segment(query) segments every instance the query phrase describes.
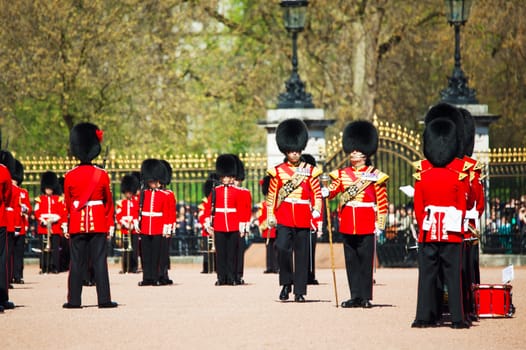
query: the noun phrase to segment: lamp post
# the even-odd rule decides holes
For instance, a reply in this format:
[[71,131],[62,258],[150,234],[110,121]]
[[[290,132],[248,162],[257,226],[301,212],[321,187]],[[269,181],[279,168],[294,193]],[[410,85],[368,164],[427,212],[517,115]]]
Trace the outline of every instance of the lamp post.
[[468,87],[468,80],[465,76],[461,68],[460,41],[460,27],[466,23],[469,16],[472,0],[445,0],[448,23],[452,26],[454,26],[455,34],[455,64],[452,76],[449,78],[448,87],[440,92],[443,101],[453,104],[478,104],[478,100],[476,98],[476,91]]
[[301,108],[314,108],[312,101],[312,95],[305,91],[305,85],[301,80],[298,71],[297,42],[297,37],[299,32],[303,31],[305,24],[308,0],[283,0],[280,4],[283,11],[283,17],[286,30],[292,34],[292,72],[290,78],[285,82],[286,92],[282,93],[278,96],[278,103],[277,107],[280,109]]

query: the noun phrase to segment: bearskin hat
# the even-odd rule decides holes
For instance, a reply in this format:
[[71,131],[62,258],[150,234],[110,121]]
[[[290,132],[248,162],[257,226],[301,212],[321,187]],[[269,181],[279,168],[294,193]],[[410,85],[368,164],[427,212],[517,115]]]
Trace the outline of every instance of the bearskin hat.
[[101,150],[102,132],[96,125],[86,122],[77,124],[73,127],[70,133],[70,152],[83,163],[89,163],[100,154]]
[[316,167],[316,162],[315,158],[311,154],[305,153],[301,155],[301,161],[305,162],[313,166],[314,167]]
[[151,158],[143,161],[141,165],[141,177],[144,182],[153,181],[157,181],[161,182],[167,178],[167,170],[165,166],[160,160]]
[[210,173],[207,179],[203,185],[203,195],[206,197],[208,197],[212,191],[212,190],[219,182],[219,178],[215,172],[211,172],[213,173]]
[[281,152],[285,154],[292,151],[303,151],[307,145],[308,139],[308,132],[307,128],[305,124],[302,120],[294,118],[283,120],[278,126],[276,132],[276,140],[278,147]]
[[215,167],[217,175],[220,177],[228,176],[235,177],[238,175],[238,163],[235,156],[231,154],[222,154],[217,157]]
[[232,155],[236,160],[236,165],[237,173],[235,177],[237,181],[244,181],[245,179],[245,167],[243,161],[239,158],[240,157],[232,153]]
[[131,193],[135,194],[139,188],[139,179],[135,176],[130,174],[126,174],[121,180],[121,193],[131,192]]
[[54,194],[58,194],[60,191],[60,184],[56,173],[52,171],[45,171],[41,176],[41,193],[45,193],[45,189],[48,188],[53,190]]
[[473,117],[469,111],[463,108],[458,108],[461,113],[463,117],[464,124],[464,128],[463,151],[464,155],[471,156],[474,150],[475,136],[475,122]]
[[14,171],[12,174],[12,179],[16,181],[19,187],[22,183],[24,178],[24,169],[22,163],[17,159],[15,159],[15,164]]
[[363,120],[357,120],[349,123],[344,129],[342,137],[342,146],[345,153],[349,154],[356,150],[361,152],[368,158],[376,153],[378,146],[378,132],[375,126],[371,122]]
[[[454,123],[457,135],[458,145],[462,146],[464,142],[464,119],[462,114],[457,107],[446,103],[440,103],[430,108],[425,117],[424,123],[426,125],[431,121],[438,118],[445,118],[450,119]],[[462,158],[464,155],[463,151],[463,147],[458,147],[456,157]]]
[[425,127],[423,138],[423,149],[425,157],[436,167],[443,167],[450,163],[457,155],[459,147],[461,147],[458,140],[455,124],[450,118],[437,118],[430,121]]
[[0,164],[3,164],[8,170],[12,177],[15,170],[15,159],[11,153],[12,152],[10,152],[6,150],[1,150],[0,153]]
[[271,178],[270,175],[266,175],[261,181],[260,179],[261,190],[263,194],[263,195],[267,196],[268,194],[270,182]]
[[173,173],[173,171],[172,167],[169,162],[165,160],[161,160],[161,162],[164,166],[166,169],[166,171],[165,178],[160,181],[162,184],[166,186],[170,184],[172,179]]

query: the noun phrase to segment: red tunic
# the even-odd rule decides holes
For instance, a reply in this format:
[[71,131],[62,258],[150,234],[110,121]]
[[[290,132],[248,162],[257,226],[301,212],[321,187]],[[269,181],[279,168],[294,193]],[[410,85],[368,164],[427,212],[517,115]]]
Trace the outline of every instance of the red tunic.
[[20,189],[20,204],[21,208],[20,223],[21,228],[20,233],[20,235],[25,235],[28,229],[29,221],[29,217],[33,210],[30,199],[27,189],[21,188]]
[[339,217],[339,232],[343,234],[355,234],[362,235],[374,233],[376,228],[381,229],[385,229],[385,222],[388,209],[387,190],[387,184],[388,176],[371,166],[364,166],[357,169],[350,167],[333,171],[329,174],[333,180],[329,187],[329,198],[333,198],[339,193],[345,193],[350,185],[354,184],[360,188],[364,185],[364,189],[355,196],[352,200],[344,201],[340,200]]
[[7,224],[6,228],[8,233],[14,233],[15,230],[20,231],[20,222],[21,208],[19,200],[20,194],[20,189],[17,185],[13,184],[12,187],[12,193],[11,200],[9,204],[6,208]]
[[173,191],[168,189],[164,189],[163,191],[165,192],[167,197],[167,201],[169,208],[168,210],[169,212],[168,216],[164,219],[166,220],[165,224],[170,226],[166,226],[166,234],[175,232],[176,228],[176,223],[177,219],[176,214],[176,200],[175,195]]
[[10,173],[8,169],[2,164],[0,164],[0,227],[7,227],[7,222],[6,209],[11,201],[12,181]]
[[116,221],[121,227],[121,234],[130,234],[128,233],[137,234],[136,228],[138,227],[139,205],[139,201],[135,196],[130,199],[124,199],[118,202],[116,208]]
[[57,195],[47,195],[43,194],[35,199],[35,217],[39,223],[37,231],[38,234],[48,234],[47,230],[46,221],[52,220],[51,231],[52,234],[62,234],[61,224],[66,222],[66,209],[64,199]]
[[208,204],[208,198],[204,197],[198,207],[198,219],[199,223],[201,226],[201,234],[204,238],[210,236],[205,227],[205,208]]
[[211,205],[213,192],[209,195],[207,203],[205,204],[204,213],[205,223],[213,224],[214,231],[223,232],[239,232],[239,224],[245,219],[246,213],[246,202],[247,198],[245,190],[233,185],[220,185],[215,187],[215,214],[212,222],[211,214],[212,209]]
[[172,207],[170,203],[169,193],[160,189],[145,189],[142,196],[144,196],[142,205],[140,225],[140,233],[146,235],[161,235],[165,234],[169,224],[173,219],[174,213],[172,213]]
[[240,213],[239,212],[240,218],[240,222],[242,225],[245,231],[247,234],[249,230],[252,213],[252,200],[251,193],[247,188],[239,187],[238,187],[242,192],[242,207]]
[[[283,163],[267,171],[271,177],[267,198],[268,214],[269,221],[274,218],[278,224],[289,227],[304,228],[310,228],[311,224],[312,210],[314,209],[321,213],[322,207],[322,199],[320,186],[318,177],[321,173],[320,169],[304,162],[300,163],[298,167],[288,163]],[[298,179],[303,179],[300,184],[296,187],[284,198],[280,198],[280,191],[284,185],[286,186],[294,181],[294,176]]]
[[[485,203],[485,198],[483,186],[481,182],[482,164],[474,159],[469,157],[465,156],[463,160],[470,165],[469,172],[469,183],[470,187],[469,191],[468,202],[466,217],[467,219],[465,225],[465,234],[466,238],[473,237],[474,235],[472,231],[473,230],[477,232],[479,228],[479,219],[484,211]],[[472,229],[468,229],[468,224],[469,226]]]
[[110,227],[114,227],[114,206],[109,177],[105,170],[90,164],[81,164],[66,173],[64,181],[64,198],[67,211],[69,214],[69,234],[90,233],[108,233]]
[[267,221],[267,205],[266,201],[264,201],[260,203],[258,213],[258,220],[262,238],[276,238],[276,228],[274,227],[269,227]]
[[468,193],[463,174],[458,172],[454,166],[452,170],[451,164],[443,168],[431,167],[419,173],[419,179],[415,180],[414,211],[419,228],[419,234],[418,239],[419,243],[430,242],[439,242],[460,243],[463,239],[463,222],[466,210],[467,198]]

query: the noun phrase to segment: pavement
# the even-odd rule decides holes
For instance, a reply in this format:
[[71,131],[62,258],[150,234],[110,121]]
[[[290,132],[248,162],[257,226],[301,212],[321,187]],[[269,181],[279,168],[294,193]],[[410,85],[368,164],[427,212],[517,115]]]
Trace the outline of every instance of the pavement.
[[[141,280],[141,274],[119,274],[119,264],[109,264],[112,298],[120,304],[116,309],[97,309],[95,287],[85,287],[83,291],[82,309],[62,309],[66,297],[67,273],[40,275],[37,265],[27,265],[24,272],[25,284],[15,285],[10,291],[10,298],[18,307],[0,314],[0,345],[1,349],[195,349],[448,349],[523,349],[526,331],[526,267],[515,268],[515,278],[513,282],[513,303],[517,310],[513,318],[482,319],[469,329],[455,330],[447,326],[429,329],[414,329],[410,327],[415,315],[418,269],[377,268],[375,275],[373,309],[345,309],[337,307],[332,270],[320,267],[315,273],[320,285],[308,286],[307,303],[279,302],[278,275],[264,274],[262,267],[247,267],[245,271],[245,286],[214,286],[215,274],[200,274],[200,264],[173,264],[169,276],[175,281],[172,286],[152,287],[138,287],[137,282]],[[349,292],[344,269],[338,267],[335,271],[338,302],[349,299]],[[483,267],[481,273],[483,283],[500,283],[502,269],[497,267]]]

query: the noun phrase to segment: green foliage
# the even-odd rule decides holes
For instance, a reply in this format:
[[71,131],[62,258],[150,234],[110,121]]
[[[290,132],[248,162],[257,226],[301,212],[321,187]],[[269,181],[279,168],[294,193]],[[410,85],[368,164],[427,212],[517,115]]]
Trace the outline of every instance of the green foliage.
[[[0,1],[0,78],[0,124],[5,138],[9,137],[14,151],[20,154],[59,155],[67,153],[68,130],[77,122],[90,119],[105,130],[107,143],[117,152],[142,153],[231,152],[264,151],[266,132],[256,122],[265,118],[267,109],[274,108],[291,70],[291,38],[283,27],[279,3],[258,0],[168,1],[146,0],[67,2],[56,0]],[[347,121],[358,118],[371,119],[373,115],[414,129],[429,106],[437,102],[453,69],[454,35],[445,18],[443,0],[386,1],[317,0],[309,2],[307,27],[298,37],[299,72],[315,105],[338,122],[328,130],[328,138],[338,133]],[[462,66],[481,103],[488,104],[491,112],[503,116],[491,129],[491,146],[524,146],[526,139],[526,127],[521,112],[526,108],[525,9],[521,0],[479,0],[473,4],[471,17],[461,31]]]

